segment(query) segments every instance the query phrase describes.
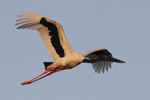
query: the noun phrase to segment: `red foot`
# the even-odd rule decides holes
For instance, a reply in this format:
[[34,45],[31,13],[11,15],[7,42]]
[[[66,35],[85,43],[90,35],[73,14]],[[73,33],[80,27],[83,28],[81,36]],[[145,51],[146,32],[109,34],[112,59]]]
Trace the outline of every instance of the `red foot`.
[[33,82],[27,81],[22,83],[20,84],[22,85],[31,84]]

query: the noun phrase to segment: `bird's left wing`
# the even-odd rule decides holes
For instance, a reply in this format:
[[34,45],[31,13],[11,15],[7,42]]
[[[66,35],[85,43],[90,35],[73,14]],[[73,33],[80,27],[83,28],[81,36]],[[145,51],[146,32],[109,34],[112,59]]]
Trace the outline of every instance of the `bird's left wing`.
[[41,15],[37,14],[31,12],[23,11],[23,15],[18,15],[18,17],[22,18],[15,21],[19,22],[15,25],[22,25],[17,28],[18,29],[25,29],[25,28],[39,31],[40,35],[44,42],[46,46],[48,51],[52,57],[55,61],[59,59],[64,57],[65,56],[69,53],[72,52],[72,49],[67,40],[64,33],[62,26],[58,23],[45,17]]

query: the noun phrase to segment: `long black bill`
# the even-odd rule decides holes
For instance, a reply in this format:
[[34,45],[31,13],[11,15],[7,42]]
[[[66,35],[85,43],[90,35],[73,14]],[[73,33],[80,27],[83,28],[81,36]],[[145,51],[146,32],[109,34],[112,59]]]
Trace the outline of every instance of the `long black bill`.
[[117,63],[126,63],[123,61],[112,57],[110,58],[109,59],[109,60]]

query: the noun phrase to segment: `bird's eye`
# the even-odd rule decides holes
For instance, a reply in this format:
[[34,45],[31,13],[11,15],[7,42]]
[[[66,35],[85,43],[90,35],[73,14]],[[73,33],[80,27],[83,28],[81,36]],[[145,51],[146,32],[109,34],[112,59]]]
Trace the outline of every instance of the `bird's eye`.
[[107,55],[110,57],[112,57],[112,55]]
[[102,55],[103,60],[107,60],[108,56],[105,54]]

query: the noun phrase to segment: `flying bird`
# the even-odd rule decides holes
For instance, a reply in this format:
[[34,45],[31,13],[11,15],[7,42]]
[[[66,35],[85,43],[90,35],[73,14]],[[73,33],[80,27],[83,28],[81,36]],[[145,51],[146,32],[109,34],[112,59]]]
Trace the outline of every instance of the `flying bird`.
[[[101,73],[100,72],[104,73],[105,69],[107,72],[109,67],[110,69],[111,67],[112,62],[121,63],[125,63],[124,61],[114,58],[110,52],[106,49],[105,48],[93,50],[88,52],[82,53],[78,53],[73,50],[67,40],[62,27],[61,24],[58,23],[41,15],[31,12],[23,11],[23,14],[17,16],[21,19],[16,20],[18,23],[15,25],[21,25],[16,29],[26,29],[37,30],[42,38],[47,49],[52,58],[56,61],[54,62],[44,62],[45,68],[46,71],[40,75],[28,81],[22,83],[22,85],[29,84],[42,78],[52,74],[59,71],[66,69],[70,69],[73,68],[83,62],[87,63],[91,63],[95,72]],[[42,75],[47,74],[44,76]]]

